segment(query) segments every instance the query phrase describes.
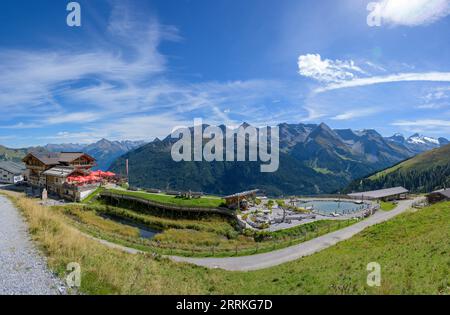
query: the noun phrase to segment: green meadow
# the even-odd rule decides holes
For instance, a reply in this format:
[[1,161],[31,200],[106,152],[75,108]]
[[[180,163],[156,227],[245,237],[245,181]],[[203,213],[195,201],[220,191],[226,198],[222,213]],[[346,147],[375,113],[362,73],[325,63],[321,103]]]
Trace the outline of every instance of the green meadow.
[[[34,239],[48,258],[49,266],[61,276],[65,276],[67,264],[74,261],[80,263],[82,270],[82,281],[81,292],[89,294],[449,294],[450,244],[450,203],[443,203],[419,210],[411,210],[387,222],[371,227],[354,237],[311,256],[268,269],[250,272],[229,272],[221,270],[211,270],[187,264],[173,262],[158,255],[144,254],[133,255],[109,248],[85,236],[67,222],[65,215],[59,211],[38,205],[34,200],[14,195],[12,199],[18,208],[22,210]],[[381,264],[382,280],[381,286],[373,288],[366,284],[367,274],[366,267],[371,261]],[[114,225],[104,227],[114,229]],[[131,230],[122,233],[133,233]]]

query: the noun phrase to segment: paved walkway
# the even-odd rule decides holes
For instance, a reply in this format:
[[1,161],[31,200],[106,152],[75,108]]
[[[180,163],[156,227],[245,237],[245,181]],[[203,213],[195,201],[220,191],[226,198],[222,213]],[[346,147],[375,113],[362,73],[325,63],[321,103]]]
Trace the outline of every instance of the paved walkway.
[[64,289],[60,282],[47,268],[45,260],[37,251],[29,237],[26,225],[18,211],[6,197],[0,196],[0,295],[51,295],[63,293]]
[[412,204],[420,198],[411,200],[400,201],[397,207],[393,210],[386,212],[381,210],[377,212],[372,216],[362,221],[348,227],[319,237],[300,244],[279,250],[266,253],[249,256],[221,258],[194,258],[174,256],[170,257],[173,261],[191,263],[196,265],[203,266],[210,268],[218,268],[233,271],[246,271],[262,269],[274,266],[301,258],[313,254],[350,238],[368,227],[388,220],[404,212],[411,207]]

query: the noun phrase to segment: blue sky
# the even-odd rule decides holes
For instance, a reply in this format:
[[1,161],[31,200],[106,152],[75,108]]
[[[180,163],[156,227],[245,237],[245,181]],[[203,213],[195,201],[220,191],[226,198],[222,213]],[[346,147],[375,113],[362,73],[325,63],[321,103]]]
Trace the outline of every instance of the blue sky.
[[236,125],[244,121],[257,125],[273,125],[281,122],[298,123],[324,122],[335,128],[376,129],[385,136],[398,132],[408,135],[417,132],[432,136],[450,136],[450,0],[380,0],[376,11],[380,26],[368,26],[368,1],[358,0],[320,1],[280,0],[195,0],[127,1],[79,0],[82,11],[82,27],[71,28],[66,25],[66,7],[68,0],[3,0],[0,10],[0,144],[16,147],[49,143],[92,142],[104,137],[115,140],[149,140],[167,135],[176,126],[191,125],[194,118],[202,118],[206,123]]

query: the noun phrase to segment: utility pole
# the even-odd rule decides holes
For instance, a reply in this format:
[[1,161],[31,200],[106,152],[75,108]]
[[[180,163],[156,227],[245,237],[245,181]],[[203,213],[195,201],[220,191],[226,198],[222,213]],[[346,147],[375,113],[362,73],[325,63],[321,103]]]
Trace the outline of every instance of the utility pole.
[[127,182],[129,185],[129,161],[130,160],[126,159],[126,174]]

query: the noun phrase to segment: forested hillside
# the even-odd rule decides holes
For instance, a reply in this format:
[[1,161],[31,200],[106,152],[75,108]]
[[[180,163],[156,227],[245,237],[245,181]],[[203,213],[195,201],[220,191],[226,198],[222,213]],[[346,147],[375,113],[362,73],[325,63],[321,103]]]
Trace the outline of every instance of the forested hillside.
[[384,170],[364,179],[355,181],[349,186],[348,191],[359,191],[386,188],[396,186],[402,186],[414,192],[421,192],[423,193],[446,187],[450,187],[450,144],[446,146],[423,153],[417,156],[388,169]]

